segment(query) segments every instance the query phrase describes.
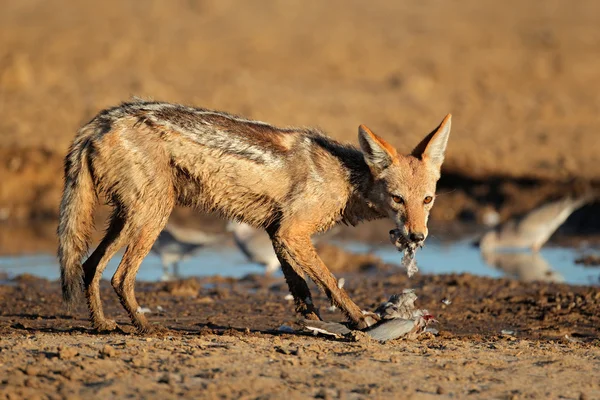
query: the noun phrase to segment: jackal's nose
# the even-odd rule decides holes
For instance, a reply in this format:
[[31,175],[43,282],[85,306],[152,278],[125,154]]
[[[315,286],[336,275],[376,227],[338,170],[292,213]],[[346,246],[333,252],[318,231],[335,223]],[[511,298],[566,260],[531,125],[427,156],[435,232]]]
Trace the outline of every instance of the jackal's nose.
[[409,237],[409,239],[413,242],[421,242],[425,239],[425,235],[422,233],[411,233]]

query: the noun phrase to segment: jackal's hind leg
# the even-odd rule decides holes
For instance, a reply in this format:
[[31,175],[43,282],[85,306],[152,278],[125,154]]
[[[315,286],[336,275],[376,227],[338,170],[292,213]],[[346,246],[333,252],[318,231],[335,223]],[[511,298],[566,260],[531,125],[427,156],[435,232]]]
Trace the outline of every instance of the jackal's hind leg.
[[116,329],[116,321],[105,318],[100,295],[100,282],[102,274],[111,258],[117,253],[120,248],[127,244],[128,237],[125,231],[125,222],[116,209],[111,219],[105,235],[101,242],[91,255],[83,264],[84,276],[85,293],[88,305],[92,327],[98,331],[110,331]]
[[294,298],[296,312],[305,318],[311,320],[321,320],[317,310],[313,303],[311,294],[307,284],[303,277],[304,273],[293,261],[285,245],[278,237],[273,238],[273,245],[276,253],[280,261],[282,270],[291,293]]
[[172,208],[168,207],[168,212],[162,214],[155,210],[157,213],[148,218],[138,219],[144,223],[138,228],[125,252],[121,262],[118,267],[111,281],[112,285],[118,296],[121,303],[128,313],[134,325],[140,333],[150,333],[160,328],[151,326],[148,322],[144,314],[138,312],[139,306],[135,296],[135,278],[140,265],[152,247],[159,234],[166,224],[169,215]]

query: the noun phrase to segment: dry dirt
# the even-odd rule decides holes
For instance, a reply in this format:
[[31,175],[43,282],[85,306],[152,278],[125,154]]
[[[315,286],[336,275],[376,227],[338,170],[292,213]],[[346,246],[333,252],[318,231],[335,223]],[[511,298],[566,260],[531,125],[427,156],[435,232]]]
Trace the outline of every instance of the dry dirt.
[[[437,336],[427,333],[414,342],[399,340],[381,344],[366,338],[355,341],[330,339],[299,333],[279,333],[282,323],[299,330],[283,279],[250,276],[240,280],[217,278],[176,282],[138,284],[138,297],[142,305],[151,309],[150,320],[170,329],[166,335],[136,336],[107,281],[102,284],[107,314],[116,318],[124,332],[112,334],[95,334],[90,331],[83,307],[68,315],[61,306],[58,283],[24,276],[0,286],[0,398],[177,398],[359,398],[497,398],[502,399],[535,398],[600,399],[600,338],[600,295],[595,288],[548,284],[522,284],[510,280],[478,278],[469,275],[419,276],[410,280],[400,271],[389,273],[345,275],[348,292],[361,306],[371,310],[389,295],[411,286],[418,290],[417,306],[428,309],[439,319]],[[340,313],[328,311],[324,297],[317,296],[323,318],[338,321]],[[451,299],[447,307],[440,300]]]
[[[557,184],[574,179],[599,183],[600,157],[596,140],[600,117],[600,27],[600,3],[594,0],[482,2],[478,0],[455,2],[407,2],[344,0],[306,2],[297,0],[244,1],[222,0],[135,1],[107,0],[100,4],[70,0],[4,0],[0,18],[0,219],[56,218],[61,188],[62,159],[78,127],[100,110],[136,95],[229,111],[283,125],[319,125],[337,139],[355,142],[358,124],[365,123],[406,153],[449,112],[454,113],[453,127],[442,185],[449,194],[434,210],[433,220],[450,220],[475,213],[487,205],[502,209],[503,216],[571,187]],[[531,189],[532,182],[535,188],[515,197],[511,189]],[[539,192],[537,183],[550,182]]]

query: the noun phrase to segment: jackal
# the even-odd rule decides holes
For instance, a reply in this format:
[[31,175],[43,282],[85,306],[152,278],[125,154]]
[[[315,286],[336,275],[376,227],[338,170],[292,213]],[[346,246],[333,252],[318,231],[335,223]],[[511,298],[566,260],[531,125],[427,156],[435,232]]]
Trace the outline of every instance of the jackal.
[[[139,332],[150,332],[152,328],[138,308],[134,292],[135,277],[141,263],[166,223],[174,205],[190,206],[220,214],[227,219],[241,221],[266,230],[272,241],[298,312],[306,319],[319,319],[318,311],[313,303],[304,275],[308,275],[359,329],[376,322],[376,316],[362,311],[349,297],[318,256],[311,242],[311,235],[326,230],[338,222],[354,225],[361,221],[390,217],[408,241],[422,242],[428,234],[426,224],[433,202],[450,130],[450,115],[418,144],[410,156],[399,155],[392,146],[363,125],[359,127],[359,148],[337,142],[317,130],[308,128],[283,128],[225,113],[175,104],[146,101],[131,101],[103,111],[79,130],[65,160],[65,185],[61,204],[58,229],[62,290],[66,304],[74,303],[81,291],[85,292],[93,327],[98,330],[113,330],[117,324],[104,316],[99,289],[101,275],[110,259],[123,247],[128,246],[110,283]],[[114,208],[104,239],[82,265],[82,259],[87,251],[93,226],[93,209],[101,196]]]

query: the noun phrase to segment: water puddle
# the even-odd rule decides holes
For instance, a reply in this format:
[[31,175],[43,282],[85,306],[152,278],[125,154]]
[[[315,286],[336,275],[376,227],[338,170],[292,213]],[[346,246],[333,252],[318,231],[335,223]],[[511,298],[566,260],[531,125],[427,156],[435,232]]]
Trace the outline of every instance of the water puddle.
[[[417,253],[417,262],[421,272],[429,274],[462,273],[469,273],[474,275],[492,277],[508,277],[526,282],[533,281],[562,282],[577,285],[600,285],[600,268],[585,267],[574,262],[581,252],[571,248],[557,247],[545,247],[538,254],[524,251],[506,251],[483,254],[468,241],[449,244],[429,243]],[[387,262],[398,264],[402,255],[390,246],[375,248],[373,252]],[[354,243],[347,247],[354,251],[367,251],[369,247],[359,243]]]
[[[240,278],[251,273],[263,273],[264,269],[259,265],[248,263],[244,255],[232,247],[216,247],[201,251],[197,255],[179,263],[178,273],[179,277],[219,275],[229,277]],[[0,272],[7,273],[11,277],[21,274],[29,274],[51,280],[59,279],[60,275],[58,262],[56,257],[48,255],[28,255],[30,256],[7,257],[0,257]],[[160,258],[151,253],[144,259],[137,276],[137,281],[160,281],[164,273]],[[110,279],[118,267],[122,254],[118,254],[110,261],[103,275],[104,279]]]
[[[581,285],[600,285],[600,268],[589,268],[573,263],[580,253],[572,248],[547,247],[537,254],[525,252],[505,252],[482,254],[468,242],[455,242],[451,244],[444,244],[432,241],[417,253],[417,261],[421,272],[429,274],[464,273],[490,277],[502,277],[506,276],[523,281],[541,280]],[[179,277],[219,275],[238,278],[251,273],[263,273],[264,269],[260,266],[247,262],[244,256],[233,247],[216,247],[201,251],[195,256],[180,263],[178,273]],[[51,255],[29,255],[25,256],[8,256],[0,257],[0,272],[6,273],[10,277],[25,273],[52,280],[59,279],[59,268],[56,258]],[[401,255],[389,244],[376,247],[357,242],[336,242],[336,244],[354,252],[372,252],[388,263],[399,264]],[[150,254],[145,259],[138,273],[138,281],[159,281],[164,273],[160,260],[157,256]],[[121,257],[117,256],[109,264],[104,274],[104,279],[110,279],[117,267]]]

